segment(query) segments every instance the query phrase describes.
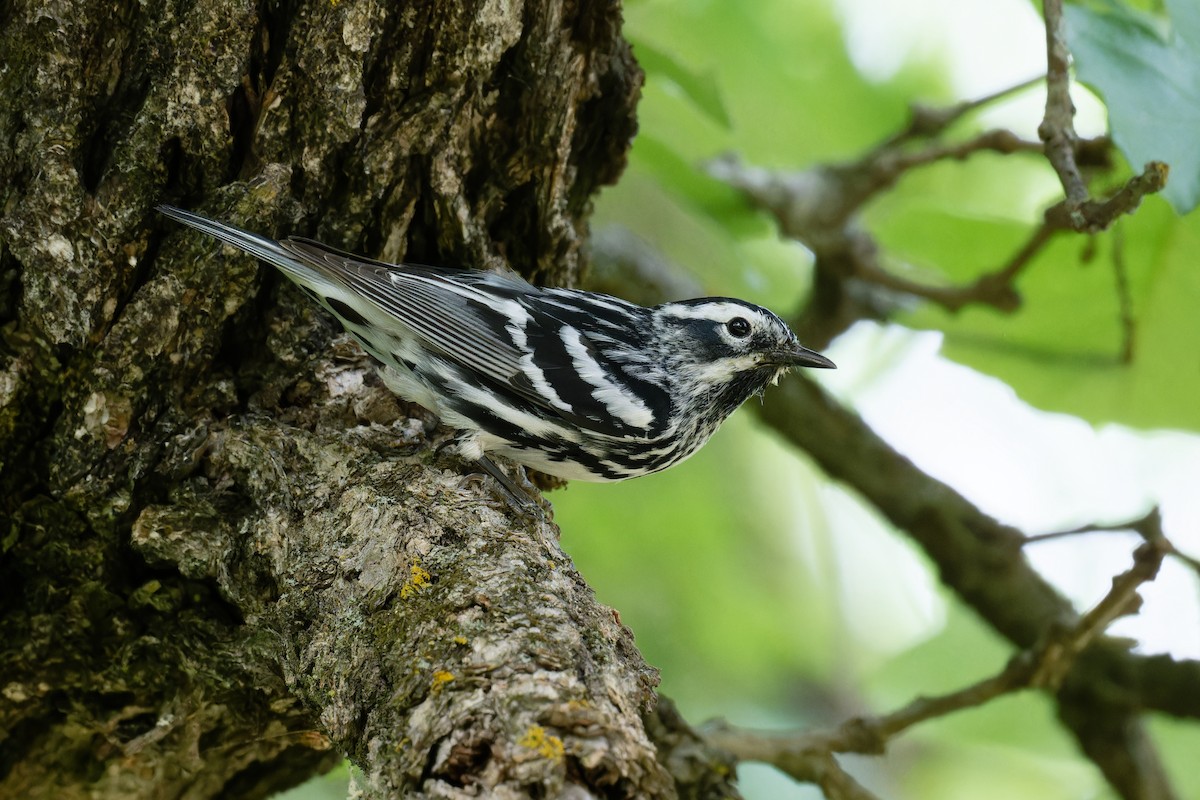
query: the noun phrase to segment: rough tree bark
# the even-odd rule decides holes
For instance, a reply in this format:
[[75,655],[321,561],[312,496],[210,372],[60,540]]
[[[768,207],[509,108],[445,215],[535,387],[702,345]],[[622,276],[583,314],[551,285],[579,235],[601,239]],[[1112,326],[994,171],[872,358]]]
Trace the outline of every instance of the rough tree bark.
[[264,797],[350,756],[365,770],[368,796],[729,796],[727,777],[666,708],[655,712],[655,676],[614,614],[599,605],[558,547],[552,523],[513,519],[479,482],[435,464],[430,454],[438,436],[418,409],[400,407],[326,319],[272,272],[156,217],[152,205],[167,199],[264,232],[299,233],[384,259],[511,267],[544,284],[574,282],[592,194],[619,174],[632,133],[640,73],[620,35],[620,4],[562,0],[229,2],[13,0],[0,8],[0,522],[0,797]]

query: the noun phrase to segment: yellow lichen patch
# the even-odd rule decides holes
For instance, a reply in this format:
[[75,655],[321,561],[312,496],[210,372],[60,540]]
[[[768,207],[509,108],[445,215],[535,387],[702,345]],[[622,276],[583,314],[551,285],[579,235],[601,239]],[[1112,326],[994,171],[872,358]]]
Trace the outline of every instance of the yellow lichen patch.
[[454,643],[461,646],[465,646],[468,642],[468,638],[462,635],[458,635],[453,638]]
[[543,727],[536,725],[530,727],[526,733],[519,742],[520,746],[535,750],[543,757],[557,761],[562,760],[565,752],[564,744],[560,738],[551,734],[547,734]]
[[451,672],[443,670],[438,670],[433,673],[431,684],[431,691],[435,693],[439,692],[444,685],[454,680],[455,676]]
[[402,599],[406,599],[410,596],[420,591],[431,584],[431,574],[421,566],[419,559],[415,559],[410,567],[410,575],[408,579],[402,587],[400,594]]

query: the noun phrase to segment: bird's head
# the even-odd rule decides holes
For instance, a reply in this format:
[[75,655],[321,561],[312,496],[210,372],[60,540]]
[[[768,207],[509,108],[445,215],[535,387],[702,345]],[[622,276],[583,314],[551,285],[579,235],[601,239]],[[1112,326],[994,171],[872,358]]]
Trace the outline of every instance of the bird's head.
[[660,337],[655,346],[661,348],[673,376],[683,384],[688,385],[699,401],[720,406],[719,412],[729,413],[751,395],[760,392],[789,369],[797,367],[836,368],[831,360],[800,345],[795,334],[777,315],[761,307],[732,298],[703,298],[660,305],[653,309]]

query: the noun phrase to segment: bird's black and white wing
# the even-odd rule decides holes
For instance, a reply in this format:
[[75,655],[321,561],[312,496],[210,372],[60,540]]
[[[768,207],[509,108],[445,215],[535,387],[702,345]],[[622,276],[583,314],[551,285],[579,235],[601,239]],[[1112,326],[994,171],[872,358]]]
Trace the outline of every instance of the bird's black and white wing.
[[[385,330],[398,324],[422,341],[424,348],[461,368],[462,376],[485,383],[489,393],[518,407],[529,406],[542,416],[556,417],[581,429],[612,436],[645,438],[657,432],[666,416],[667,393],[645,372],[652,365],[637,363],[645,344],[635,337],[645,326],[639,317],[645,310],[610,298],[592,299],[583,307],[578,294],[539,289],[515,277],[473,271],[414,266],[394,266],[357,258],[309,240],[292,238],[278,244],[296,260],[326,276],[325,304],[349,323]],[[338,296],[340,288],[367,300],[381,317],[372,320],[365,305],[353,297]]]

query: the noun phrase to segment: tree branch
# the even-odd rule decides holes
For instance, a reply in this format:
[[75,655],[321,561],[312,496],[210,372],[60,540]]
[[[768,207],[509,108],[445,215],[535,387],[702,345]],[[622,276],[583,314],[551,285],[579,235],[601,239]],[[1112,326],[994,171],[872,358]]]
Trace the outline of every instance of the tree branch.
[[[1019,532],[988,517],[952,489],[924,473],[871,432],[852,413],[840,407],[809,380],[797,377],[786,379],[761,412],[765,421],[812,457],[831,477],[846,482],[898,527],[906,531],[937,566],[941,580],[1000,633],[1023,650],[1034,646],[1045,630],[1077,625],[1078,616],[1070,604],[1031,567],[1020,552],[1027,539]],[[1151,764],[1136,770],[1141,777],[1162,770],[1135,714],[1147,708],[1182,717],[1200,718],[1200,698],[1186,687],[1200,683],[1200,663],[1131,654],[1118,642],[1101,639],[1080,655],[1060,694],[1071,709],[1091,704],[1089,714],[1111,713],[1114,719],[1125,719],[1128,744],[1138,743],[1137,753],[1125,752],[1127,761]],[[1106,749],[1088,749],[1088,731],[1073,728],[1087,752],[1113,754],[1111,736]],[[1126,798],[1140,797],[1127,788]],[[1111,770],[1131,773],[1132,767]]]
[[1145,165],[1143,172],[1132,177],[1107,199],[1102,201],[1087,199],[1077,204],[1065,199],[1046,210],[1045,221],[1059,229],[1093,233],[1108,229],[1119,217],[1136,210],[1147,195],[1159,192],[1165,187],[1169,171],[1167,165],[1161,162],[1150,162]]
[[799,782],[818,785],[828,800],[875,800],[876,796],[861,785],[841,767],[830,748],[817,737],[807,733],[789,735],[770,732],[760,732],[733,726],[722,720],[713,720],[703,726],[702,733],[710,745],[728,753],[740,761],[752,761],[770,764]]
[[874,257],[860,259],[856,276],[869,283],[894,291],[931,301],[951,312],[956,312],[969,305],[987,305],[1004,312],[1012,312],[1019,308],[1021,299],[1014,286],[1015,281],[1033,259],[1049,242],[1057,231],[1052,226],[1044,224],[1035,229],[1025,243],[999,268],[981,276],[969,284],[957,286],[937,286],[919,283],[896,275],[882,268]]
[[1077,210],[1088,198],[1088,191],[1075,162],[1076,134],[1073,125],[1075,110],[1069,91],[1069,70],[1070,56],[1066,43],[1061,0],[1043,0],[1047,49],[1047,97],[1044,118],[1039,128],[1039,135],[1044,143],[1046,156],[1058,175],[1066,193],[1065,206],[1072,227],[1081,231],[1084,227],[1084,218],[1077,215]]
[[1165,186],[1168,170],[1166,165],[1160,162],[1146,164],[1142,173],[1133,177],[1107,201],[1099,202],[1090,199],[1089,193],[1076,161],[1079,143],[1073,124],[1073,118],[1076,110],[1070,96],[1070,55],[1066,42],[1063,15],[1062,0],[1043,0],[1047,48],[1047,96],[1044,117],[1039,129],[1047,159],[1055,170],[1064,189],[1066,198],[1047,212],[1046,220],[1057,227],[1082,232],[1097,232],[1108,228],[1116,218],[1136,209],[1144,195],[1160,191]]
[[[1074,625],[1078,615],[1067,601],[1034,570],[1022,554],[1026,536],[986,515],[950,487],[929,476],[879,438],[851,412],[841,407],[809,379],[786,377],[759,412],[766,423],[815,460],[828,475],[847,484],[899,528],[907,532],[937,566],[941,580],[1011,643],[1023,649],[1033,646],[1047,627]],[[1200,681],[1200,663],[1160,657],[1132,655],[1117,645],[1100,642],[1080,658],[1081,677],[1096,697],[1120,698],[1131,706],[1157,710],[1179,717],[1200,718],[1200,697],[1180,688]]]
[[[1069,628],[1048,628],[1037,644],[1014,655],[1000,673],[954,692],[934,697],[919,697],[900,709],[881,716],[852,718],[831,730],[790,734],[766,733],[732,726],[724,721],[709,723],[702,730],[708,741],[742,759],[770,763],[800,781],[820,784],[829,799],[870,797],[836,764],[835,753],[882,754],[894,738],[917,724],[987,703],[1006,694],[1036,688],[1058,693],[1077,659],[1119,616],[1134,613],[1140,602],[1137,589],[1156,578],[1164,557],[1174,549],[1160,531],[1157,511],[1147,517],[1126,526],[1146,531],[1146,541],[1134,552],[1133,567],[1114,578],[1109,593]],[[1126,798],[1169,798],[1173,795],[1151,747],[1108,748],[1115,752],[1100,752],[1090,738],[1081,738],[1081,742]],[[1079,710],[1068,696],[1064,718]],[[839,776],[837,782],[828,782],[829,775]]]
[[[1060,32],[1051,34],[1049,22],[1059,0],[1046,0],[1051,58],[1046,118],[1040,129],[1045,145],[1024,141],[1007,130],[988,130],[960,142],[942,142],[937,139],[964,114],[1030,84],[1023,84],[981,99],[938,109],[914,108],[908,126],[853,162],[820,166],[785,174],[743,164],[731,154],[705,164],[708,173],[742,192],[749,203],[774,215],[782,234],[805,244],[814,252],[817,272],[813,298],[800,325],[805,336],[817,345],[826,343],[859,319],[884,317],[894,302],[869,292],[878,289],[928,300],[954,313],[967,305],[985,305],[1010,313],[1021,305],[1015,281],[1032,259],[1060,230],[1095,232],[1107,229],[1116,219],[1135,210],[1146,195],[1163,189],[1167,175],[1167,166],[1153,161],[1105,200],[1090,200],[1076,161],[1108,165],[1109,139],[1078,140],[1070,121],[1074,111],[1067,88],[1066,55]],[[892,273],[883,266],[875,238],[858,227],[857,217],[874,196],[894,185],[906,172],[947,158],[962,159],[984,150],[1003,154],[1042,151],[1064,178],[1069,197],[1045,210],[1042,224],[1032,232],[1026,244],[997,269],[961,286],[931,285]]]
[[1031,88],[1041,83],[1044,78],[1037,76],[1023,82],[1002,88],[990,94],[942,107],[936,107],[915,103],[910,106],[910,117],[908,125],[901,131],[885,140],[880,148],[888,148],[900,143],[939,136],[965,116],[981,108]]
[[[340,752],[349,753],[367,773],[375,796],[438,797],[437,785],[469,786],[485,794],[521,793],[532,783],[561,794],[571,785],[627,785],[635,795],[672,796],[675,787],[644,731],[641,716],[653,706],[657,674],[640,659],[629,632],[594,597],[557,545],[557,530],[548,522],[517,523],[504,517],[507,507],[472,477],[421,468],[416,457],[395,457],[396,430],[378,424],[347,437],[339,433],[318,434],[259,418],[215,432],[209,447],[210,476],[249,497],[244,518],[224,517],[218,533],[192,520],[212,518],[207,501],[148,507],[134,526],[133,544],[153,563],[192,565],[193,577],[214,579],[245,620],[244,637],[260,641],[261,670],[279,663],[289,690],[313,713]],[[196,565],[197,539],[208,538],[206,562]],[[327,465],[343,465],[332,482]]]

